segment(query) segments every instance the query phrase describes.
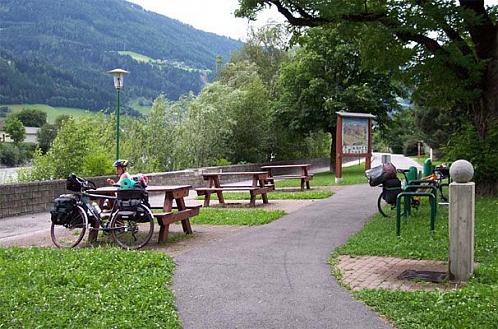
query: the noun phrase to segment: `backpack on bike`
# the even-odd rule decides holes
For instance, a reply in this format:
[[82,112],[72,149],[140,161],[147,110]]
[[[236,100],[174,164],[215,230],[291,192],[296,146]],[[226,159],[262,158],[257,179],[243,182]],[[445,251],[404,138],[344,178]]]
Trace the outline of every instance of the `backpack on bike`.
[[117,191],[117,197],[116,201],[119,214],[126,218],[132,218],[139,222],[149,222],[149,215],[147,210],[150,206],[148,200],[148,194],[146,190],[141,188],[132,188],[130,189],[121,189]]
[[94,189],[96,188],[96,184],[94,182],[78,177],[74,174],[70,174],[72,175],[69,175],[66,181],[66,189],[70,191],[76,192],[80,192],[83,190]]
[[388,179],[383,182],[383,193],[382,197],[386,202],[387,203],[391,205],[395,205],[397,197],[402,191],[401,185],[401,181],[397,178],[390,178],[392,179]]
[[56,225],[60,225],[69,224],[71,220],[74,216],[77,211],[77,204],[80,198],[76,195],[68,194],[61,195],[53,201],[53,205],[50,211],[51,215],[51,221]]
[[365,171],[365,175],[368,179],[369,185],[372,186],[377,186],[384,183],[387,180],[396,178],[396,169],[394,165],[390,163],[385,163],[385,164],[377,166],[371,169]]

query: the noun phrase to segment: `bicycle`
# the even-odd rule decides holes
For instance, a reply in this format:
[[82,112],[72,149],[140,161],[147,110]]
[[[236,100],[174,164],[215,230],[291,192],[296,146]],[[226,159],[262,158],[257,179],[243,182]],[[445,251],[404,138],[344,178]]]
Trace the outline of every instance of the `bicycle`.
[[[154,229],[154,218],[147,201],[147,192],[143,189],[118,190],[115,197],[88,193],[89,190],[96,189],[96,185],[92,181],[85,180],[73,174],[68,177],[66,184],[67,189],[77,193],[65,194],[54,200],[54,206],[51,211],[52,218],[51,231],[51,239],[58,248],[72,248],[78,246],[82,240],[87,230],[92,231],[103,232],[110,235],[119,246],[125,249],[139,249],[146,245],[152,237]],[[92,203],[92,199],[110,199],[113,204],[110,210],[103,212],[97,206]]]
[[[380,172],[381,168],[378,168],[377,172],[372,171],[368,171],[365,173],[369,180],[371,186],[378,186],[382,188],[382,190],[377,200],[377,208],[383,217],[390,217],[394,214],[398,195],[402,192],[418,192],[426,190],[430,190],[435,192],[438,188],[436,180],[424,179],[426,180],[409,180],[407,173],[411,170],[397,169],[392,167],[386,177],[381,176]],[[420,205],[420,196],[415,196],[407,199],[410,208],[418,209]],[[406,184],[403,188],[401,180],[397,178],[397,174],[403,174]],[[376,175],[379,177],[369,178]],[[442,193],[442,186],[441,188],[441,195]]]

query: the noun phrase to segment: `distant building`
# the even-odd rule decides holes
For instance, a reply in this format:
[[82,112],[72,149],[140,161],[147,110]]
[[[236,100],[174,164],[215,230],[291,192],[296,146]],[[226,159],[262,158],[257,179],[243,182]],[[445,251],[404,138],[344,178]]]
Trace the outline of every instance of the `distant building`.
[[[29,143],[38,143],[37,137],[37,133],[41,129],[37,127],[25,127],[25,137],[24,142]],[[3,130],[4,128],[4,122],[0,122],[0,143],[11,142],[13,141],[10,139],[8,134]]]

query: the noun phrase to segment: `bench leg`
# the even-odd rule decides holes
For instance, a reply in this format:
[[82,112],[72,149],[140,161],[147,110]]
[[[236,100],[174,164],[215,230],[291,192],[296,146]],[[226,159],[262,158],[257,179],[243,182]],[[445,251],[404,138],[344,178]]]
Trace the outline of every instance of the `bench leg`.
[[255,207],[256,198],[256,194],[254,193],[252,192],[254,191],[250,191],[250,205],[251,207]]
[[306,181],[306,187],[309,191],[310,187],[310,182],[308,181]]
[[305,182],[304,179],[301,179],[301,191],[304,191]]
[[183,230],[186,234],[191,234],[193,233],[192,230],[190,223],[189,218],[186,219],[181,221]]
[[158,243],[160,243],[167,240],[168,238],[169,228],[169,224],[165,225],[164,225],[160,223],[160,229],[159,234]]
[[268,204],[268,200],[267,193],[262,193],[261,196],[262,194],[262,199],[264,204]]
[[88,243],[91,244],[97,242],[98,232],[99,225],[98,225],[97,221],[93,220],[90,220],[90,228],[88,236]]
[[217,191],[216,194],[217,192],[217,196],[220,204],[224,204],[225,203],[222,191]]
[[209,207],[210,203],[210,193],[206,193],[204,199],[204,207]]

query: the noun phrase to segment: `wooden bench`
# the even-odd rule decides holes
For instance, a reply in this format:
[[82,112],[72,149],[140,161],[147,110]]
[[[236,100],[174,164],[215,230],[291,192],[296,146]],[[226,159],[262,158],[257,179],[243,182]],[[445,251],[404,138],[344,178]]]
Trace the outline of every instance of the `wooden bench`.
[[[198,188],[195,189],[199,196],[204,195],[204,207],[209,207],[211,194],[216,193],[220,204],[224,204],[225,202],[223,195],[223,191],[249,191],[250,195],[250,205],[255,207],[256,196],[260,194],[262,195],[263,203],[268,204],[267,192],[274,190],[273,184],[266,183],[269,174],[265,171],[258,171],[254,172],[225,172],[203,173],[203,179],[208,181],[208,187]],[[220,181],[222,176],[246,176],[251,177],[252,183],[251,185],[221,185]]]
[[[310,174],[309,171],[311,164],[295,164],[293,165],[271,165],[260,167],[263,169],[268,171],[268,177],[267,182],[271,184],[275,185],[274,179],[301,179],[301,190],[304,190],[306,184],[306,189],[310,189],[310,182],[313,178],[313,174]],[[300,169],[300,174],[290,174],[278,175],[274,176],[272,171],[275,169]]]
[[[160,227],[159,236],[158,242],[165,241],[167,240],[169,232],[169,225],[175,222],[180,221],[183,229],[186,234],[192,234],[192,230],[189,219],[191,217],[198,215],[200,210],[200,205],[196,206],[186,206],[186,209],[176,211],[176,212],[171,211],[169,212],[154,213],[153,215],[157,220]],[[162,207],[151,207],[151,209],[162,209]],[[179,207],[175,207],[173,209],[177,208]]]
[[262,195],[263,203],[268,203],[268,201],[266,193],[274,188],[270,187],[266,187],[238,186],[224,186],[222,187],[218,187],[196,188],[195,190],[199,196],[204,195],[204,206],[207,207],[210,205],[211,194],[216,193],[218,197],[220,203],[224,203],[223,191],[249,191],[250,195],[250,204],[253,208],[255,205],[257,195]]

